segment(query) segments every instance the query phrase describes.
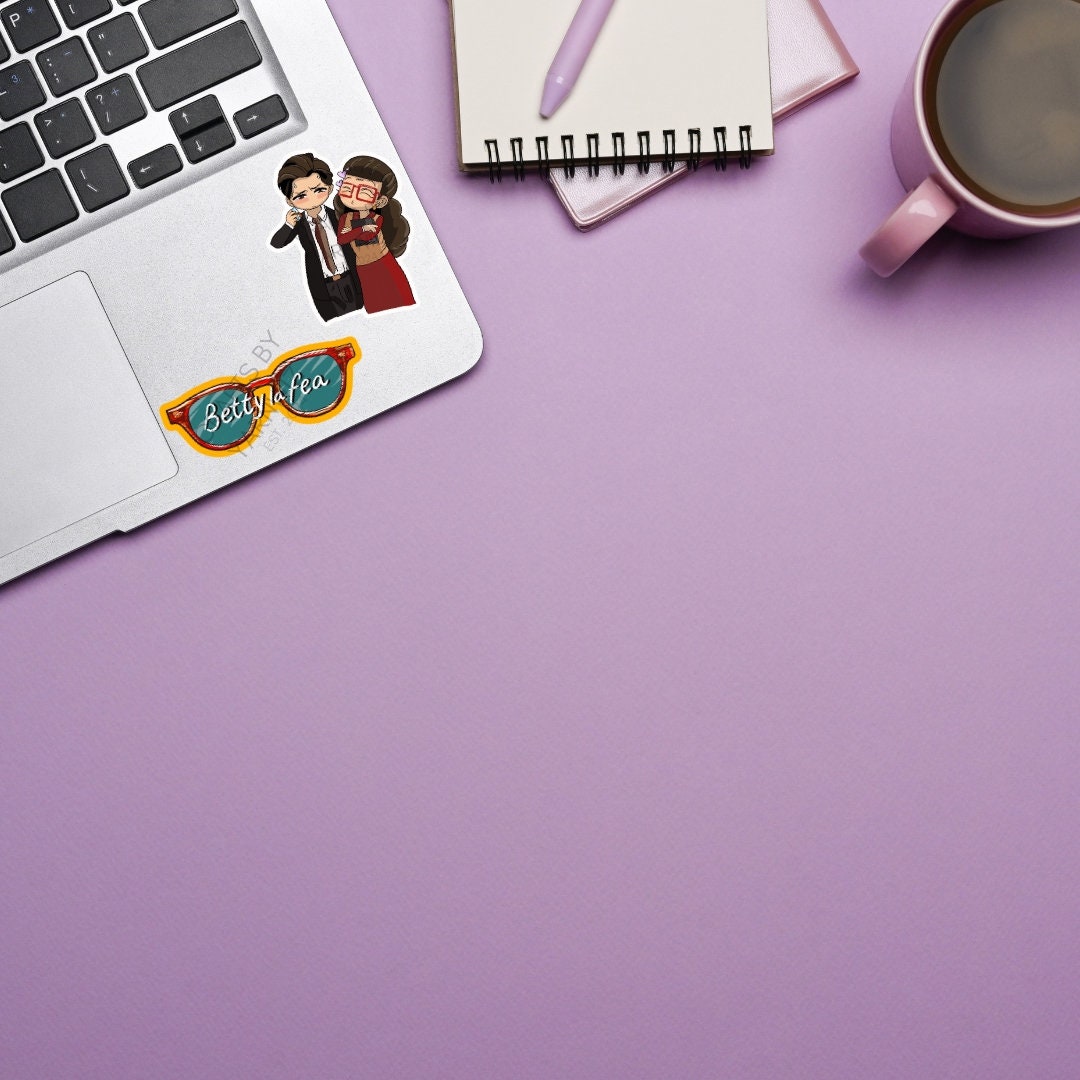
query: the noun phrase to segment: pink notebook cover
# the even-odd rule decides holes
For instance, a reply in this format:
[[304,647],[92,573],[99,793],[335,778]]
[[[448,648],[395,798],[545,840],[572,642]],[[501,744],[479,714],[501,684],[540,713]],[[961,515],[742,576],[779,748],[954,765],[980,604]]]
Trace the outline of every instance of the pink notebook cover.
[[[854,77],[859,70],[818,0],[767,0],[772,95],[774,120],[779,120]],[[621,177],[611,168],[604,167],[598,176],[589,176],[586,168],[577,168],[573,177],[567,176],[562,169],[552,170],[549,181],[577,228],[586,230],[599,225],[648,196],[685,176],[692,170],[680,161],[670,173],[655,164],[645,175],[630,165]]]

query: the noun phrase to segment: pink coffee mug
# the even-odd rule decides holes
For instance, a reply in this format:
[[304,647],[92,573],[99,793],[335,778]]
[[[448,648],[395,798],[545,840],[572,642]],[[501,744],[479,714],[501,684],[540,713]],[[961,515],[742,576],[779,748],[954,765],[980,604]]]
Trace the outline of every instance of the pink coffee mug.
[[979,237],[1004,238],[1042,232],[1080,223],[1080,210],[1054,215],[1028,215],[999,208],[976,195],[951,171],[933,143],[927,120],[926,99],[928,63],[938,41],[976,0],[951,0],[937,17],[927,33],[893,112],[891,142],[894,165],[909,196],[861,248],[859,253],[878,275],[890,276],[945,224],[960,232]]

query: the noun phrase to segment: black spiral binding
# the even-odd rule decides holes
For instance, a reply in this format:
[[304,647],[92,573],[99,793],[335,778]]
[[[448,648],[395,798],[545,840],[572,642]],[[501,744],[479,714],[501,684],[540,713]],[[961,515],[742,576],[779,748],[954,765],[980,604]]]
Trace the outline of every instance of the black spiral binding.
[[568,178],[573,178],[575,175],[574,135],[562,135],[561,138],[564,165],[563,163],[564,175]]
[[594,177],[599,175],[600,169],[599,137],[598,133],[592,133],[587,135],[587,160],[588,176]]
[[497,180],[501,183],[502,175],[502,169],[500,160],[497,140],[487,139],[485,142],[485,147],[488,159],[488,164],[489,180],[493,185]]
[[727,145],[727,128],[722,126],[713,128],[716,150],[716,155],[714,159],[714,165],[717,171],[726,171],[728,154]]
[[662,162],[662,168],[664,172],[669,173],[674,171],[676,160],[676,151],[675,130],[667,129],[663,131],[664,147],[664,152]]
[[[605,161],[610,164],[614,173],[620,176],[624,175],[628,159],[625,132],[611,132],[611,156],[605,159],[601,153],[600,133],[587,133],[585,160],[587,176],[598,177]],[[543,175],[548,175],[552,166],[548,136],[537,136],[535,164],[526,162],[522,137],[510,138],[510,164],[516,181],[523,181],[531,164]],[[729,146],[728,129],[725,125],[712,128],[712,158],[716,171],[726,171],[730,155],[735,153],[733,144]],[[637,155],[630,157],[641,175],[649,174],[654,158],[651,133],[646,130],[636,131]],[[677,150],[677,131],[665,128],[662,133],[663,148],[657,155],[661,169],[666,173],[673,172],[680,157]],[[705,155],[701,128],[692,128],[687,131],[688,151],[683,155],[690,170],[698,171]],[[489,180],[492,184],[502,181],[504,162],[500,155],[498,140],[485,139]],[[751,125],[740,125],[738,129],[738,164],[741,169],[750,169],[753,157]],[[564,176],[572,179],[576,174],[574,135],[560,135]]]
[[541,174],[546,177],[550,171],[550,161],[547,136],[538,136],[536,139],[538,167]]
[[515,179],[519,181],[524,180],[525,172],[525,165],[523,151],[523,141],[521,137],[517,137],[510,140]]
[[625,141],[624,133],[617,132],[612,134],[613,146],[613,169],[620,176],[624,175],[626,162]]
[[690,129],[688,132],[690,148],[690,152],[687,161],[688,166],[691,171],[696,171],[699,167],[701,159],[701,134],[700,129]]
[[638,141],[638,158],[637,165],[639,173],[646,174],[650,171],[651,161],[651,136],[649,131],[640,131],[637,133]]
[[749,169],[751,164],[752,156],[751,133],[751,129],[749,125],[743,125],[739,127],[740,147],[739,163],[741,169]]

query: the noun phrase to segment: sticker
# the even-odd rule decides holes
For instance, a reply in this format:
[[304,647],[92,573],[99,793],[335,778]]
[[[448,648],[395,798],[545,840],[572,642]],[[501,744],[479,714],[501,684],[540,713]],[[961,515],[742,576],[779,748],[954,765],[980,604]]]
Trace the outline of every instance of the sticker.
[[408,279],[397,261],[407,248],[410,226],[395,196],[399,186],[393,170],[380,159],[364,155],[351,158],[337,174],[337,190],[331,166],[311,153],[290,157],[278,170],[277,185],[289,206],[283,226],[270,238],[271,247],[282,250],[299,239],[309,295],[320,317],[327,322],[362,310],[372,314],[416,304]]
[[348,403],[351,392],[350,367],[360,358],[361,350],[354,338],[308,347],[302,351],[285,354],[263,369],[245,378],[225,377],[204,382],[179,399],[160,409],[166,426],[179,431],[196,450],[214,456],[239,452],[251,445],[272,411],[276,409],[292,420],[305,423],[318,423],[340,413]]

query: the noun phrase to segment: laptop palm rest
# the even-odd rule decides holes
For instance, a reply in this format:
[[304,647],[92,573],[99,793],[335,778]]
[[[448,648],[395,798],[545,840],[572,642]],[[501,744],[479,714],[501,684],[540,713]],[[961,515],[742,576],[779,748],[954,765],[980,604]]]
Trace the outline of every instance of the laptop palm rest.
[[0,558],[174,476],[178,468],[158,423],[88,276],[80,271],[0,308],[0,502]]

